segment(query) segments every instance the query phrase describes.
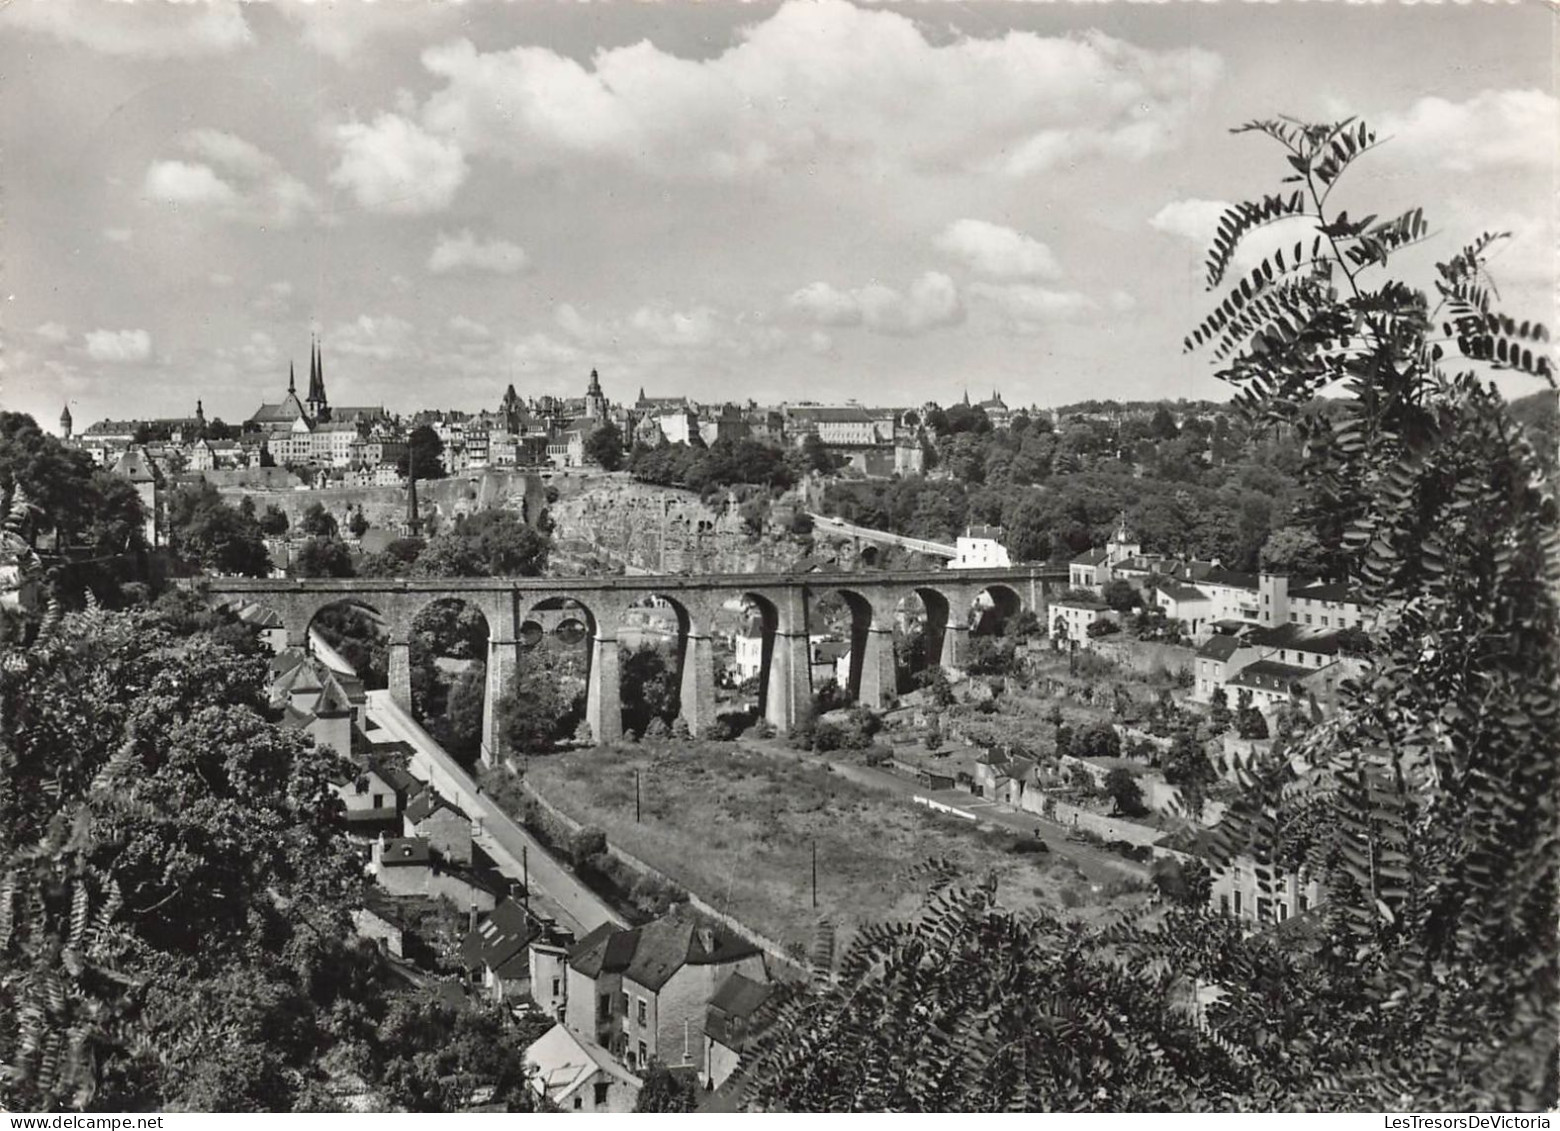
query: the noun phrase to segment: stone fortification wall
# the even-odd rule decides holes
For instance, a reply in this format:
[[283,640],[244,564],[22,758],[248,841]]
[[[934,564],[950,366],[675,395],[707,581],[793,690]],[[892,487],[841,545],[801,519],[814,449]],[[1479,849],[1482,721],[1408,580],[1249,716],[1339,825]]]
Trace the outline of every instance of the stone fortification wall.
[[[456,515],[494,508],[510,509],[534,522],[547,506],[545,485],[535,473],[503,471],[469,472],[439,480],[418,480],[419,515],[434,520],[436,530],[449,525]],[[336,487],[317,489],[278,488],[249,482],[227,485],[214,477],[222,473],[207,473],[207,478],[215,483],[230,503],[236,504],[243,495],[251,496],[259,512],[272,504],[284,511],[295,526],[309,506],[320,502],[344,530],[350,514],[361,507],[372,529],[397,530],[407,514],[407,490],[404,486]]]
[[793,502],[775,501],[764,530],[756,536],[746,528],[740,504],[730,496],[708,505],[692,492],[640,483],[623,476],[602,476],[587,480],[575,478],[566,485],[554,480],[560,496],[550,508],[556,544],[561,551],[594,556],[627,572],[672,573],[738,573],[790,569],[809,553],[810,541],[785,534],[784,523],[797,507]]

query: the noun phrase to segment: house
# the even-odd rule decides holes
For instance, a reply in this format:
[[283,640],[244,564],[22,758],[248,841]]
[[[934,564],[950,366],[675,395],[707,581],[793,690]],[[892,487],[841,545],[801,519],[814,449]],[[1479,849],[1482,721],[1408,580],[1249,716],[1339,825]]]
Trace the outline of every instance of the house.
[[1167,621],[1179,621],[1185,624],[1187,633],[1195,639],[1203,634],[1211,627],[1213,607],[1212,599],[1195,585],[1175,581],[1161,580],[1154,584],[1153,601],[1163,611]]
[[545,1098],[561,1111],[626,1113],[634,1110],[642,1083],[638,1078],[617,1063],[606,1049],[560,1022],[530,1046],[523,1055],[531,1077],[531,1084],[539,1096]]
[[349,831],[361,833],[395,831],[399,828],[400,818],[410,796],[423,785],[420,781],[392,762],[370,757],[363,759],[356,773],[344,772],[335,779],[334,783],[346,809],[346,819]]
[[1230,678],[1243,667],[1257,660],[1263,652],[1238,636],[1218,633],[1213,635],[1199,648],[1194,665],[1194,689],[1191,698],[1202,703],[1211,702],[1214,691],[1224,687]]
[[1271,865],[1261,865],[1249,856],[1239,856],[1226,867],[1214,870],[1209,905],[1225,914],[1256,923],[1280,923],[1320,905],[1323,900],[1323,891],[1320,883],[1303,869],[1293,874]]
[[1364,628],[1372,610],[1345,584],[1312,584],[1293,589],[1288,592],[1287,618],[1291,623],[1322,628]]
[[1005,532],[1001,526],[968,526],[966,532],[957,537],[955,546],[956,556],[949,564],[950,569],[1006,568],[1012,566],[1008,551],[1001,541]]
[[1258,575],[1219,568],[1210,571],[1195,585],[1211,599],[1213,609],[1211,616],[1214,623],[1227,621],[1239,624],[1261,624]]
[[390,837],[381,834],[372,846],[370,873],[382,889],[392,895],[420,895],[443,899],[461,910],[492,911],[498,900],[495,885],[471,871],[448,865],[437,857],[426,839]]
[[706,1068],[702,1079],[708,1088],[718,1088],[736,1071],[751,1035],[754,1016],[775,990],[772,984],[753,980],[741,974],[731,974],[718,988],[707,1009],[704,1027],[706,1045],[704,1059]]
[[[851,642],[825,638],[812,641],[811,649],[811,685],[816,688],[830,682],[837,682],[841,688],[849,687],[849,671],[852,653]],[[838,679],[842,662],[844,666],[845,680]]]
[[1104,548],[1087,552],[1074,558],[1069,564],[1069,583],[1072,588],[1093,590],[1098,596],[1113,577],[1112,568],[1141,554],[1141,544],[1126,530],[1124,517]]
[[444,798],[430,785],[426,785],[407,802],[402,818],[403,836],[424,838],[446,861],[470,866],[472,860],[472,823],[467,814]]
[[287,629],[281,616],[273,610],[251,603],[240,608],[236,614],[241,622],[255,630],[261,642],[275,654],[279,654],[287,649]]
[[363,906],[352,911],[351,916],[356,935],[376,943],[382,951],[397,958],[404,957],[404,933],[402,927],[384,905],[383,897],[376,892],[369,891]]
[[1053,638],[1087,649],[1093,642],[1088,629],[1096,623],[1117,621],[1115,612],[1102,602],[1090,597],[1064,596],[1050,603]]
[[733,637],[734,649],[733,668],[739,681],[757,678],[762,672],[764,639],[761,625],[746,626]]
[[[536,999],[536,988],[532,978],[532,965],[528,951],[535,942],[543,941],[561,951],[572,938],[551,921],[530,914],[522,904],[511,896],[500,901],[490,914],[468,932],[461,945],[460,953],[465,966],[495,1000],[502,1001],[527,996]],[[543,997],[549,1000],[562,997],[563,988],[561,975],[556,984],[542,987]]]
[[1268,715],[1288,704],[1298,701],[1303,693],[1303,682],[1314,670],[1294,664],[1265,659],[1246,665],[1225,683],[1233,703],[1242,690],[1251,694],[1252,706]]
[[704,1029],[707,1006],[726,977],[738,972],[758,982],[769,980],[764,954],[754,945],[734,935],[703,924],[682,906],[649,924],[626,930],[606,924],[584,937],[570,954],[565,1018],[570,1027],[613,1049],[630,1068],[642,1069],[656,1058],[668,1065],[689,1065],[704,1072],[706,1049]]
[[1032,759],[1011,757],[999,755],[988,755],[977,761],[975,771],[976,793],[980,796],[1005,803],[1014,807],[1021,807],[1025,788],[1032,783],[1036,763]]

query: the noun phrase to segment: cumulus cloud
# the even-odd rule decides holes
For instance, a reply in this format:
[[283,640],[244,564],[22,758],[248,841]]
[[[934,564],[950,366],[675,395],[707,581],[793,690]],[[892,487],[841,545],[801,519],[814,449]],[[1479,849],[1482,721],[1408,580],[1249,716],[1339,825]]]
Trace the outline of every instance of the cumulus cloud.
[[340,159],[330,175],[331,183],[350,191],[359,204],[372,211],[410,216],[446,210],[466,178],[469,166],[459,145],[428,132],[399,114],[382,114],[371,124],[352,122],[335,127],[334,136]]
[[875,333],[898,336],[909,336],[962,322],[966,313],[957,287],[947,274],[929,271],[920,276],[904,292],[877,282],[850,290],[841,290],[823,282],[814,283],[795,292],[788,298],[788,305],[820,325],[833,326],[861,325]]
[[1156,230],[1179,237],[1201,247],[1207,248],[1217,230],[1220,218],[1230,205],[1224,201],[1197,199],[1185,199],[1168,202],[1148,220],[1149,225]]
[[34,331],[35,335],[44,340],[56,344],[60,344],[68,340],[70,336],[68,328],[58,322],[48,321],[37,326]]
[[974,283],[968,288],[972,300],[988,304],[1003,316],[1009,329],[1019,332],[1033,332],[1055,323],[1076,320],[1098,310],[1098,304],[1087,295],[1074,291],[1059,291],[1028,284],[1002,284]]
[[277,160],[238,135],[202,127],[185,134],[180,145],[200,161],[158,160],[150,165],[143,182],[143,197],[155,203],[208,208],[225,218],[266,226],[290,227],[301,215],[318,209],[316,196],[302,181],[286,172]]
[[208,165],[177,160],[154,161],[148,168],[143,185],[143,195],[151,201],[178,206],[230,206],[236,203],[238,195],[235,189],[212,170]]
[[831,163],[893,168],[995,170],[1019,177],[1083,155],[1139,160],[1171,147],[1220,75],[1219,58],[1200,49],[1150,51],[1101,35],[1050,38],[1016,31],[996,40],[957,35],[932,42],[912,18],[897,11],[867,9],[841,0],[790,0],[767,19],[742,30],[738,43],[710,59],[686,59],[645,42],[600,52],[586,65],[545,48],[528,46],[483,53],[466,40],[428,49],[423,66],[444,84],[422,106],[422,125],[471,153],[498,154],[523,167],[545,166],[582,156],[626,163],[659,176],[737,177],[800,165],[826,153]]
[[78,44],[105,55],[133,57],[168,58],[226,53],[252,43],[253,37],[238,0],[211,0],[199,3],[104,3],[99,0],[14,0],[0,8],[0,28],[10,27],[47,35],[66,43]]
[[1383,115],[1376,122],[1378,136],[1391,139],[1390,150],[1393,155],[1427,162],[1451,171],[1466,172],[1479,169],[1514,168],[1551,169],[1560,143],[1560,97],[1538,90],[1486,90],[1461,103],[1433,96],[1422,98],[1402,113]]
[[415,329],[411,323],[391,315],[375,316],[363,314],[354,321],[340,324],[327,335],[329,351],[382,361],[406,358],[415,352]]
[[507,351],[509,358],[517,368],[530,374],[576,368],[581,364],[585,356],[579,348],[543,333],[536,333],[510,344]]
[[711,307],[701,306],[687,312],[668,311],[644,306],[634,312],[629,320],[631,326],[655,344],[670,347],[704,347],[714,342],[719,332],[716,313]]
[[84,333],[84,343],[88,356],[97,361],[117,363],[127,363],[143,361],[150,357],[152,346],[150,334],[143,329],[111,330],[100,329]]
[[362,51],[375,40],[383,40],[398,36],[427,38],[438,35],[445,26],[452,25],[465,18],[460,2],[435,4],[400,2],[375,4],[371,13],[363,13],[361,3],[324,3],[307,1],[277,4],[281,12],[300,27],[302,40],[313,49],[340,63],[349,65],[362,58]]
[[478,271],[502,274],[512,274],[522,271],[529,261],[522,247],[498,238],[481,243],[468,228],[454,236],[441,232],[428,262],[428,269],[437,274],[461,271]]
[[1060,267],[1049,247],[1036,239],[1006,227],[975,219],[961,219],[949,225],[934,241],[936,248],[963,261],[977,274],[1004,279],[1055,279],[1061,275]]

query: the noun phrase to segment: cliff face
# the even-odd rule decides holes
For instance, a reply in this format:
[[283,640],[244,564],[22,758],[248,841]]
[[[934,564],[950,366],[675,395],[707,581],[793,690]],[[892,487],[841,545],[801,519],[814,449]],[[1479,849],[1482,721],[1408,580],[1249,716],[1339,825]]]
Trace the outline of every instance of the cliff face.
[[655,573],[732,573],[788,570],[810,554],[811,542],[784,532],[795,504],[784,500],[773,503],[759,533],[752,532],[738,502],[730,496],[710,506],[691,492],[639,483],[620,476],[577,479],[560,490],[560,497],[548,509],[554,525],[555,559],[571,557],[581,564],[594,557],[601,565]]
[[[525,472],[477,471],[439,480],[418,480],[419,513],[424,520],[433,517],[435,530],[447,528],[457,515],[495,508],[512,510],[534,523],[547,507],[545,488],[539,476]],[[322,504],[344,531],[352,513],[360,508],[374,530],[398,531],[406,516],[407,490],[399,486],[336,488],[300,490],[258,488],[250,485],[230,486],[219,483],[219,489],[230,504],[237,504],[241,496],[251,496],[259,513],[272,504],[284,511],[295,527],[306,509],[316,503]]]

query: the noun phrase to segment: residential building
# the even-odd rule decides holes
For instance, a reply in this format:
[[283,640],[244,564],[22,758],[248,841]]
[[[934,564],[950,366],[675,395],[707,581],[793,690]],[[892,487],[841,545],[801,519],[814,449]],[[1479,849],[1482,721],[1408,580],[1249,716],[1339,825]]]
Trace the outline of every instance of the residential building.
[[440,795],[430,784],[415,794],[406,805],[402,818],[403,835],[407,837],[420,837],[426,839],[434,850],[450,862],[465,865],[472,864],[473,837],[471,820],[463,811]]
[[531,1076],[530,1083],[539,1096],[549,1101],[560,1111],[622,1113],[633,1112],[642,1083],[639,1079],[616,1062],[605,1048],[560,1022],[530,1046],[523,1055]]
[[1212,627],[1213,599],[1196,586],[1180,582],[1163,580],[1155,583],[1152,592],[1154,604],[1163,611],[1168,621],[1181,621],[1186,627],[1186,633],[1195,639],[1202,638]]
[[967,527],[965,533],[957,537],[955,546],[956,556],[949,564],[950,569],[1006,568],[1012,565],[1008,551],[1001,541],[1005,534],[1001,526],[980,525]]
[[707,1047],[704,1030],[707,1008],[723,980],[736,973],[762,983],[769,979],[763,952],[743,939],[699,922],[686,908],[676,908],[661,919],[628,931],[607,924],[584,937],[571,953],[565,1019],[569,1027],[614,1050],[629,1067],[642,1070],[653,1059],[706,1071]]
[[552,921],[531,914],[519,900],[509,896],[498,902],[491,912],[468,932],[461,945],[461,958],[467,969],[495,1001],[505,1001],[530,997],[545,1008],[544,1001],[562,1000],[563,976],[554,974],[554,984],[537,987],[533,981],[530,947],[539,943],[561,952],[574,940]]
[[739,973],[730,975],[717,990],[708,1007],[704,1027],[706,1043],[704,1081],[709,1088],[719,1088],[737,1068],[753,1034],[753,1021],[759,1009],[775,989],[771,983],[756,981]]
[[1210,702],[1214,691],[1224,687],[1230,678],[1244,667],[1260,658],[1263,650],[1253,646],[1238,636],[1220,633],[1210,636],[1199,649],[1195,662],[1193,699],[1203,703]]
[[1069,584],[1072,588],[1093,590],[1098,595],[1102,593],[1104,587],[1111,579],[1111,570],[1113,566],[1139,555],[1141,551],[1141,545],[1127,530],[1123,518],[1111,538],[1103,548],[1089,551],[1072,559],[1069,565]]
[[1089,634],[1089,627],[1097,623],[1118,620],[1115,612],[1099,600],[1077,596],[1064,596],[1050,602],[1050,610],[1052,635],[1054,639],[1070,642],[1078,647],[1090,648],[1093,638]]
[[1237,858],[1224,868],[1215,870],[1210,896],[1210,905],[1225,914],[1255,923],[1280,923],[1311,910],[1322,903],[1324,894],[1320,883],[1303,869],[1293,874],[1272,865],[1261,865],[1248,855]]

